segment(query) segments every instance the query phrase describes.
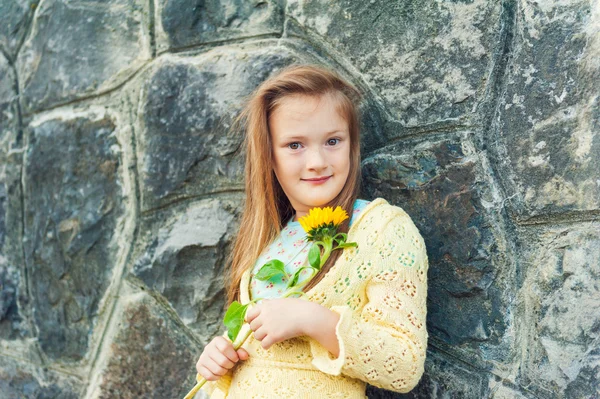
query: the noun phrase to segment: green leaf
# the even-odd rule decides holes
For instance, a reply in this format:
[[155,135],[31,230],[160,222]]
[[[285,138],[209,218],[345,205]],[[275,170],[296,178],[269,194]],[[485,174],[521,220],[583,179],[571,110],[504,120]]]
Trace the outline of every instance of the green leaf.
[[300,274],[303,269],[304,268],[299,268],[293,275],[291,279],[288,281],[287,288],[290,288],[296,285],[298,281]]
[[287,272],[285,270],[284,263],[277,259],[273,259],[263,265],[255,276],[258,280],[265,281],[271,279],[271,278],[282,274],[287,275]]
[[320,248],[318,244],[313,244],[310,249],[308,255],[309,264],[314,268],[318,270],[320,270],[321,265],[320,264],[320,258],[321,260],[320,252]]
[[224,317],[224,324],[227,328],[228,336],[232,342],[236,339],[239,333],[244,322],[245,315],[249,304],[243,305],[237,301],[233,301],[228,308]]

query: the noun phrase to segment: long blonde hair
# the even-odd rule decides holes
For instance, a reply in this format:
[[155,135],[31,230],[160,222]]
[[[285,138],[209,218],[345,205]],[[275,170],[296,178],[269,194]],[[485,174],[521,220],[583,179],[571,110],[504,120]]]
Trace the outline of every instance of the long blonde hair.
[[[246,133],[244,138],[245,156],[245,202],[239,230],[231,252],[227,260],[228,267],[225,281],[227,296],[226,307],[235,300],[240,300],[239,287],[243,273],[253,266],[262,252],[280,233],[284,224],[294,215],[294,210],[282,189],[273,171],[272,147],[268,123],[269,117],[280,104],[283,97],[295,94],[314,96],[332,95],[337,103],[337,111],[348,123],[350,138],[350,164],[348,178],[340,193],[329,203],[322,206],[342,207],[351,217],[354,203],[359,194],[361,174],[360,169],[360,145],[358,104],[361,98],[359,91],[334,72],[320,66],[312,65],[291,65],[262,83],[250,96],[233,126],[242,126]],[[338,250],[333,252],[319,273],[303,289],[304,293],[318,283],[339,257],[342,251]],[[340,227],[339,231],[348,233],[350,217]]]

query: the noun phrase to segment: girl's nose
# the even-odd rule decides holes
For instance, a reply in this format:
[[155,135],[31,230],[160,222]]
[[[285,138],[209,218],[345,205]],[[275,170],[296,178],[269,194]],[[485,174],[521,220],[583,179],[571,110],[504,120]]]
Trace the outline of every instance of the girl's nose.
[[323,149],[318,149],[314,150],[309,150],[307,158],[307,168],[310,169],[321,170],[327,166],[327,162],[325,154]]

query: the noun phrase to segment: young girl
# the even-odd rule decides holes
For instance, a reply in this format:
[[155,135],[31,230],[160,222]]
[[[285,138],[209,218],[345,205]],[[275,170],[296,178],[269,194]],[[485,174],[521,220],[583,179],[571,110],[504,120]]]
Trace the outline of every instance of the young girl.
[[[266,81],[253,93],[241,115],[246,127],[246,201],[239,232],[229,260],[231,264],[226,304],[238,299],[243,305],[253,298],[266,298],[247,311],[246,320],[253,333],[237,352],[225,335],[216,337],[206,346],[197,363],[197,372],[209,381],[201,388],[213,398],[246,399],[316,398],[365,399],[366,383],[396,392],[407,392],[416,386],[423,373],[428,335],[425,324],[428,262],[423,239],[408,215],[382,198],[369,201],[358,199],[360,179],[360,152],[357,90],[333,72],[317,66],[291,66]],[[280,276],[266,282],[252,278],[264,263],[274,258],[284,262],[287,273],[294,273],[307,259],[308,244],[302,239],[307,236],[298,222],[312,207],[341,206],[349,216],[338,230],[348,233],[347,242],[357,242],[357,247],[334,251],[321,270],[303,289],[309,300],[298,298],[278,298],[288,282]]]

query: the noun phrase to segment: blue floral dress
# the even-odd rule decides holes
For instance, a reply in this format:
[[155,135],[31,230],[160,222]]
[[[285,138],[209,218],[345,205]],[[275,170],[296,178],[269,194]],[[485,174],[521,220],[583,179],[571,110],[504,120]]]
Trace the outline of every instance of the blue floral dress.
[[[253,277],[267,261],[273,259],[278,259],[284,263],[286,272],[291,275],[303,265],[308,264],[306,261],[311,243],[305,241],[306,233],[298,221],[293,221],[294,216],[292,216],[277,238],[266,249],[258,259],[250,275],[251,282],[250,287],[250,292],[251,298],[279,298],[285,291],[288,281],[287,277],[280,275],[265,281],[261,281]],[[370,202],[362,199],[357,199],[354,204],[349,226],[351,226],[358,215]],[[310,271],[306,269],[300,273],[298,281],[301,282],[308,278]]]

